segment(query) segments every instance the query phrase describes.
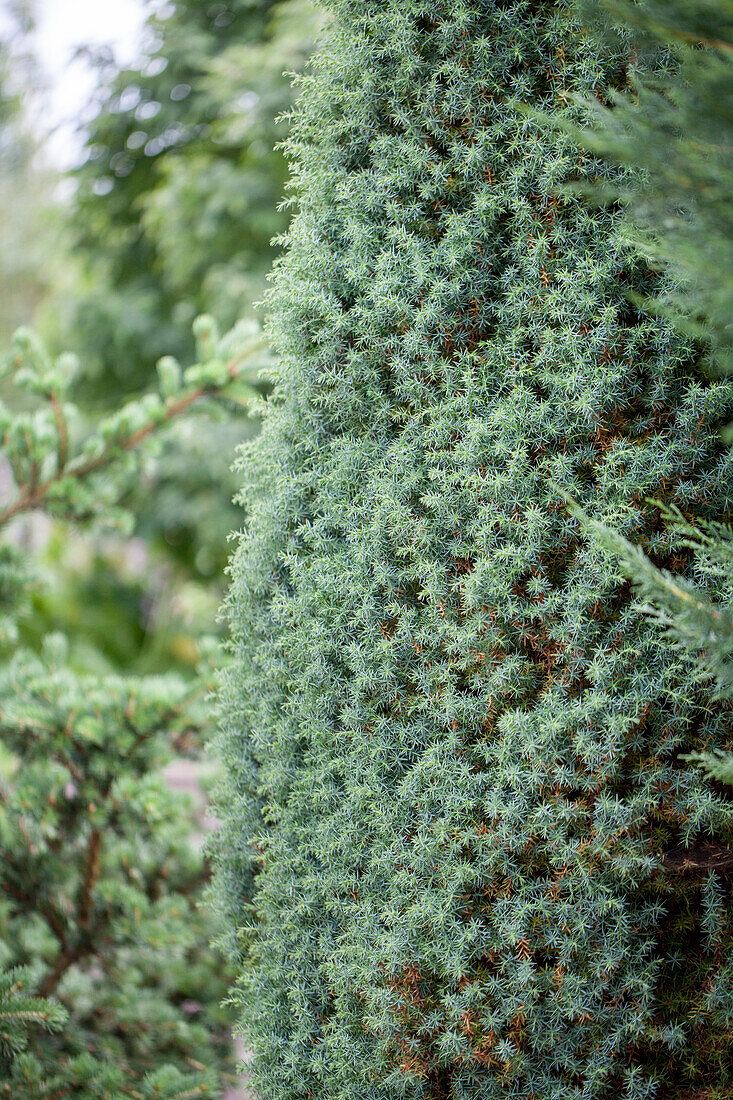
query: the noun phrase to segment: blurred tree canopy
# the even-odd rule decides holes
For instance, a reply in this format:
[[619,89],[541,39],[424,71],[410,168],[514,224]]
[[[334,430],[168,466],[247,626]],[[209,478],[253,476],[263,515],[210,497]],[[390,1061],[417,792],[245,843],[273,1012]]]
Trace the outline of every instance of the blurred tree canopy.
[[289,109],[292,98],[290,71],[301,69],[311,50],[320,20],[309,0],[211,0],[176,0],[148,19],[146,48],[138,68],[116,71],[108,59],[98,58],[100,85],[98,110],[88,129],[85,160],[75,176],[78,186],[71,214],[73,250],[81,269],[81,286],[75,286],[60,342],[82,353],[91,370],[90,395],[107,403],[118,393],[142,389],[160,355],[171,353],[189,362],[193,352],[190,336],[191,320],[201,312],[211,313],[226,328],[251,311],[261,294],[274,253],[271,241],[287,224],[279,203],[286,176],[283,155],[275,146],[286,130],[276,120]]
[[625,186],[604,196],[624,201],[628,240],[655,266],[672,278],[662,282],[662,296],[650,305],[706,347],[706,353],[718,368],[733,371],[733,211],[731,204],[733,174],[733,2],[723,0],[582,0],[581,8],[594,32],[601,36],[607,48],[623,51],[629,60],[629,87],[625,93],[609,91],[607,103],[588,101],[591,124],[577,135],[589,151],[636,169]]
[[53,219],[49,211],[54,174],[42,165],[38,141],[33,131],[26,107],[26,99],[40,80],[34,59],[28,48],[28,39],[33,27],[32,9],[25,2],[5,4],[5,26],[0,39],[0,208],[3,213],[2,247],[0,251],[0,341],[6,345],[15,327],[30,320],[49,289],[49,261],[52,248]]
[[[228,330],[239,317],[251,317],[276,250],[270,240],[286,226],[287,215],[278,209],[286,175],[282,154],[275,146],[288,130],[277,118],[289,111],[293,97],[289,72],[303,67],[321,22],[309,0],[231,0],[227,3],[174,0],[150,13],[137,67],[120,70],[110,56],[97,56],[98,87],[86,129],[83,164],[71,174],[75,189],[64,211],[63,274],[41,314],[39,325],[51,348],[77,351],[84,366],[77,393],[88,409],[114,406],[121,398],[149,387],[159,357],[173,355],[185,366],[194,360],[192,318],[206,311]],[[36,619],[28,624],[28,641],[58,627],[67,631],[83,666],[100,670],[96,658],[103,654],[112,668],[152,671],[189,664],[198,628],[210,629],[218,605],[230,531],[240,523],[240,510],[226,505],[239,486],[229,471],[238,443],[256,431],[256,423],[234,398],[220,405],[216,421],[197,416],[173,426],[154,469],[142,476],[129,503],[137,517],[137,541],[131,557],[125,544],[108,540],[81,547],[68,533],[47,543],[46,564],[56,579],[36,600]],[[267,361],[266,352],[252,370],[253,382]]]
[[[18,324],[38,325],[53,353],[71,348],[84,363],[76,390],[80,415],[94,421],[96,405],[111,408],[154,383],[157,359],[173,354],[185,368],[197,357],[191,319],[202,312],[213,313],[223,329],[252,314],[277,247],[270,240],[286,226],[287,214],[278,209],[286,174],[278,142],[285,134],[293,96],[290,72],[303,68],[321,21],[309,0],[231,0],[227,3],[179,0],[151,9],[136,68],[120,70],[110,55],[92,57],[98,69],[97,92],[87,114],[83,163],[70,175],[74,188],[63,201],[54,192],[60,173],[43,165],[44,120],[37,108],[41,75],[32,55],[33,5],[31,0],[7,0],[0,49],[0,197],[3,213],[3,246],[0,252],[0,333],[6,345]],[[230,531],[241,522],[240,510],[227,504],[239,485],[229,471],[238,443],[258,430],[245,405],[232,395],[205,416],[194,415],[172,426],[155,463],[142,469],[125,502],[137,517],[135,540],[118,535],[82,539],[74,529],[29,521],[27,540],[36,550],[47,581],[33,593],[33,613],[23,618],[23,640],[35,650],[51,629],[66,632],[75,669],[99,674],[190,670],[198,660],[198,636],[212,629],[220,597]],[[249,377],[255,385],[268,358],[264,348]]]

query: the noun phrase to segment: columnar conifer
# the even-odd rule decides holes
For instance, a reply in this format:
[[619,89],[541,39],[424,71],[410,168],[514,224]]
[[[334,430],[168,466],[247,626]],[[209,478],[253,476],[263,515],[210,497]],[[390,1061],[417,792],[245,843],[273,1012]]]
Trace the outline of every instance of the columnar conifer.
[[230,602],[236,658],[227,682],[222,748],[229,765],[218,875],[243,956],[243,1020],[256,1049],[255,1078],[267,1100],[386,1100],[398,1097],[563,1100],[669,1099],[732,1086],[730,920],[719,869],[731,827],[725,800],[683,756],[724,745],[730,718],[690,680],[689,666],[638,612],[615,563],[566,509],[564,492],[680,573],[664,513],[646,501],[653,496],[692,518],[719,511],[732,461],[718,444],[717,426],[730,411],[731,384],[700,377],[693,345],[628,302],[661,287],[619,238],[614,209],[587,208],[562,185],[617,174],[539,123],[526,105],[583,123],[574,94],[624,86],[624,58],[593,44],[564,0],[327,0],[334,24],[307,80],[290,146],[299,205],[273,295],[273,327],[284,366],[260,438],[245,451],[247,526],[234,561]]

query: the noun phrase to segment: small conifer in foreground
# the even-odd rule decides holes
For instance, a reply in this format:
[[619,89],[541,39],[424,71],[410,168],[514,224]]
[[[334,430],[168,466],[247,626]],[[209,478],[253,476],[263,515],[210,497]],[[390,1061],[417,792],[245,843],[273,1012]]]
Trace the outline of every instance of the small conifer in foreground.
[[717,432],[731,408],[731,383],[700,376],[695,347],[628,299],[660,292],[660,284],[622,242],[614,209],[589,209],[564,189],[567,182],[623,178],[526,114],[526,106],[582,124],[586,117],[572,96],[625,85],[625,57],[600,49],[563,0],[328,0],[334,26],[308,79],[290,144],[299,206],[273,296],[273,324],[284,368],[260,438],[243,453],[248,518],[234,562],[230,604],[236,658],[226,682],[221,750],[228,764],[218,878],[242,967],[243,1020],[256,1050],[255,1079],[267,1100],[387,1100],[404,1096],[434,1100],[666,1100],[729,1095],[732,1083],[731,909],[720,864],[709,854],[731,844],[730,807],[686,756],[721,749],[730,733],[730,714],[691,678],[688,662],[639,613],[611,555],[585,535],[557,488],[681,575],[686,563],[653,496],[690,519],[718,516],[732,467]]
[[244,381],[247,361],[258,342],[245,327],[220,340],[211,321],[202,318],[197,326],[199,361],[184,372],[171,358],[160,362],[160,389],[126,405],[89,427],[73,399],[74,358],[52,359],[32,333],[20,332],[7,365],[20,397],[5,378],[0,409],[0,471],[4,476],[0,513],[0,1098],[31,1100],[214,1100],[235,1073],[229,1015],[221,1006],[227,984],[223,959],[209,945],[218,925],[201,902],[209,868],[193,836],[195,825],[185,798],[169,788],[162,769],[187,743],[200,741],[208,715],[203,702],[212,670],[197,677],[80,674],[59,634],[48,636],[39,654],[21,642],[32,589],[40,587],[39,568],[26,552],[18,521],[36,511],[73,524],[126,525],[133,519],[125,507],[131,486],[149,466],[161,430],[198,404],[257,395]]

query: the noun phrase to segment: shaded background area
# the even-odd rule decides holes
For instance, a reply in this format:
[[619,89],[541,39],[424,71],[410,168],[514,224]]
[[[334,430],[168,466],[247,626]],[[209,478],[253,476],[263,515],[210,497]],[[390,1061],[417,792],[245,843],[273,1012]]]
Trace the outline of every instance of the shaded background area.
[[[85,4],[72,5],[76,14],[58,48],[54,73],[49,47],[65,5],[33,4],[6,0],[2,11],[0,54],[0,193],[3,197],[0,335],[5,346],[17,325],[34,324],[54,352],[73,350],[82,362],[77,393],[92,412],[150,388],[160,356],[175,355],[184,367],[194,360],[192,319],[210,312],[223,330],[256,311],[277,246],[270,243],[287,225],[287,213],[279,208],[285,180],[285,162],[276,146],[288,127],[280,118],[292,104],[290,73],[302,69],[318,31],[318,20],[308,0],[148,3],[118,0],[103,7],[112,47],[103,44],[100,16],[88,26],[97,36],[68,70],[70,86],[65,92],[61,61],[85,24]],[[225,503],[237,488],[229,469],[237,444],[255,429],[242,410],[230,403],[214,426],[184,424],[168,442],[154,477],[140,485],[134,508],[139,520],[134,543],[105,542],[84,550],[48,535],[48,564],[55,581],[37,607],[39,619],[28,631],[42,632],[47,616],[70,634],[81,665],[102,648],[112,665],[139,672],[189,664],[196,657],[191,642],[200,626],[211,630],[220,595],[229,532],[240,523],[239,511]]]
[[[0,5],[0,330],[3,355],[17,326],[35,326],[54,355],[70,350],[80,358],[75,398],[90,419],[155,386],[160,356],[175,356],[183,368],[196,361],[191,322],[201,313],[211,314],[223,332],[242,318],[254,318],[289,214],[280,205],[287,172],[277,144],[284,137],[293,96],[290,74],[302,70],[320,30],[311,0],[111,0],[103,6],[86,0],[4,0]],[[238,484],[230,469],[238,444],[257,430],[243,403],[220,401],[217,416],[192,416],[168,432],[157,456],[124,501],[135,516],[134,529],[93,535],[33,515],[17,527],[14,537],[41,562],[42,578],[21,626],[21,642],[38,650],[48,632],[61,631],[68,638],[70,667],[78,673],[147,675],[174,672],[190,677],[222,630],[216,616],[224,588],[229,532],[241,524],[241,510],[230,503]],[[201,757],[203,739],[190,741],[165,774],[171,787],[193,797],[191,827],[197,844],[211,826],[203,789],[216,778]]]
[[[228,3],[181,0],[168,4],[146,3],[136,63],[129,63],[130,41],[115,51],[95,43],[85,52],[84,79],[73,77],[79,117],[59,123],[69,104],[61,95],[57,112],[48,112],[48,74],[33,51],[39,41],[30,4],[6,3],[3,20],[0,186],[4,200],[0,333],[5,345],[16,325],[34,323],[54,351],[74,351],[81,360],[79,391],[91,412],[149,388],[160,356],[176,355],[184,366],[193,361],[192,320],[210,312],[224,329],[256,311],[277,246],[270,243],[288,224],[280,205],[286,168],[276,145],[286,132],[286,123],[276,121],[292,104],[289,72],[302,69],[319,28],[310,0],[240,0]],[[237,487],[229,469],[237,444],[254,429],[241,411],[231,405],[213,427],[183,425],[168,442],[154,479],[141,484],[134,508],[139,519],[133,569],[130,554],[108,544],[93,548],[94,561],[77,571],[78,547],[51,545],[50,567],[54,570],[53,607],[39,606],[40,617],[52,611],[58,627],[73,628],[81,607],[99,603],[100,592],[118,591],[99,625],[79,621],[79,650],[85,635],[96,650],[118,632],[110,628],[110,614],[121,611],[120,631],[131,639],[126,653],[108,652],[111,662],[139,672],[191,662],[190,639],[202,623],[211,626],[219,600],[229,532],[240,523],[239,511],[225,506]],[[130,33],[132,0],[120,0],[121,27]],[[59,170],[59,138],[74,168]],[[54,136],[44,132],[39,116],[58,127]],[[115,19],[115,4],[105,5],[110,27]]]

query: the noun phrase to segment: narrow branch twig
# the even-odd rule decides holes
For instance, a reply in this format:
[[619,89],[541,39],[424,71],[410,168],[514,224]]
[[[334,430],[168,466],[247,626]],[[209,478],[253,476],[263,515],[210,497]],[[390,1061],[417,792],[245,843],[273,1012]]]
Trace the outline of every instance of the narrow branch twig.
[[[176,400],[168,399],[162,420],[149,422],[120,443],[111,446],[96,458],[81,461],[59,470],[43,482],[30,483],[13,503],[0,511],[0,527],[21,513],[33,510],[42,505],[49,493],[63,478],[70,477],[81,480],[103,468],[113,461],[120,450],[126,452],[132,450],[158,429],[186,411],[201,398],[216,393],[219,387],[210,385],[200,387]],[[235,380],[242,361],[238,358],[229,363],[227,367],[229,381]]]

